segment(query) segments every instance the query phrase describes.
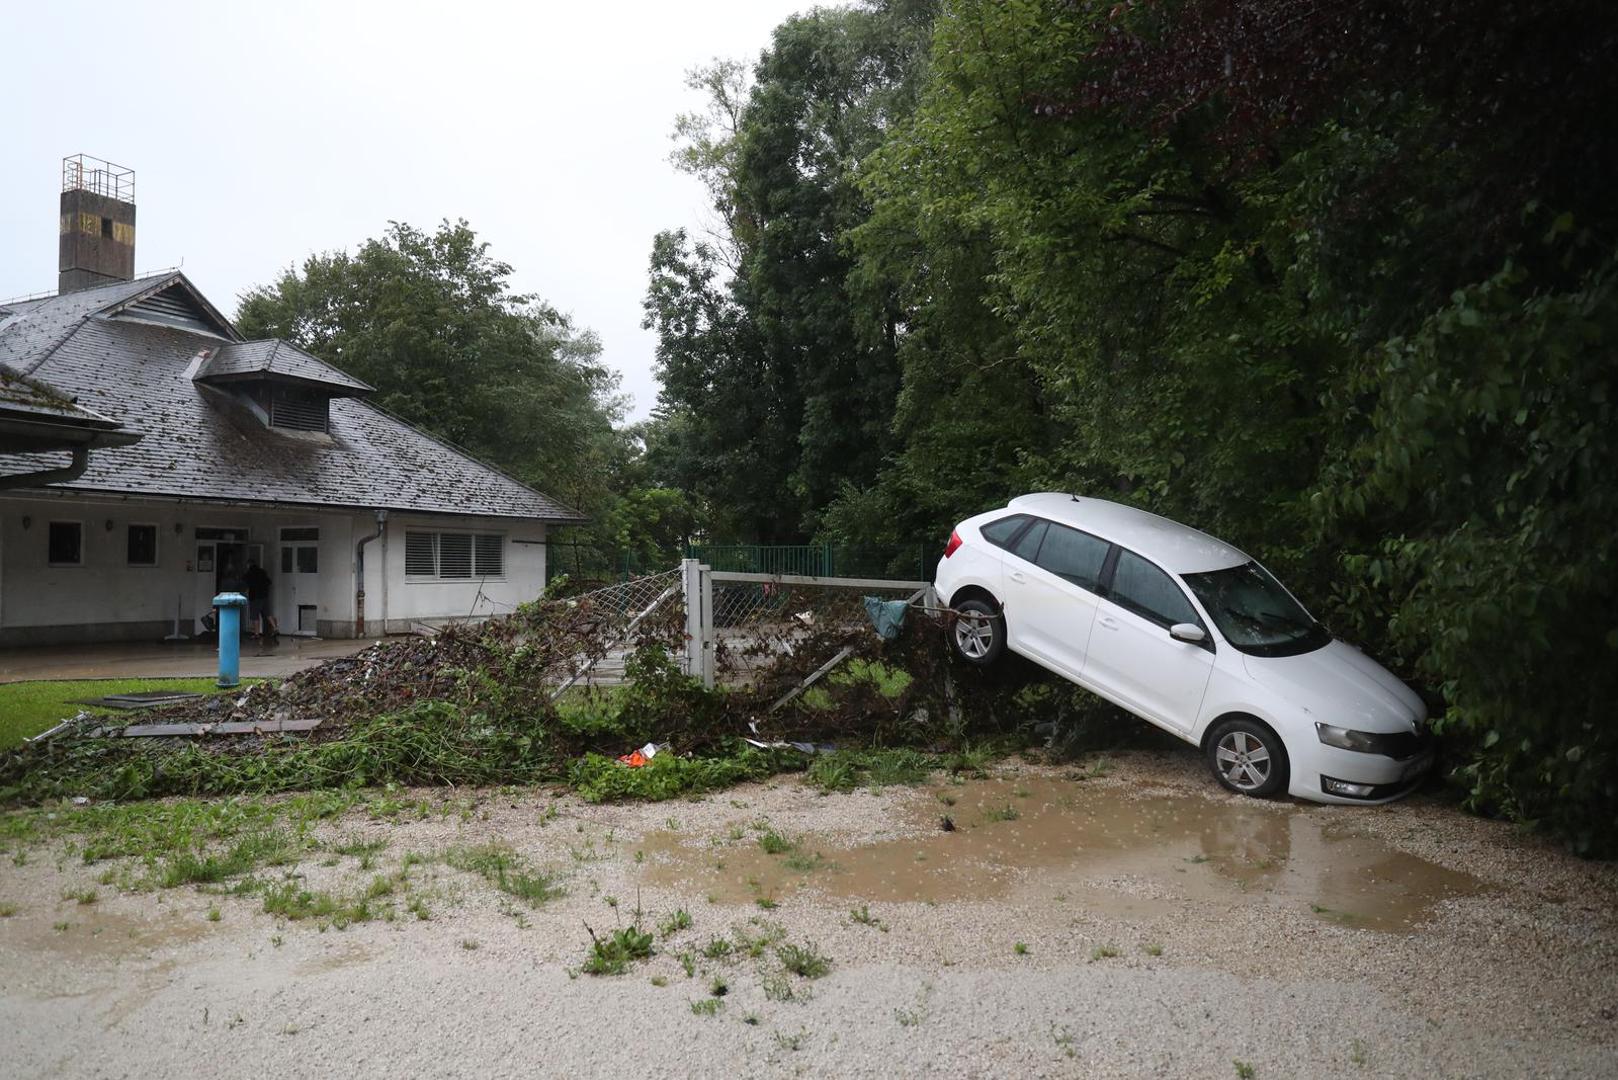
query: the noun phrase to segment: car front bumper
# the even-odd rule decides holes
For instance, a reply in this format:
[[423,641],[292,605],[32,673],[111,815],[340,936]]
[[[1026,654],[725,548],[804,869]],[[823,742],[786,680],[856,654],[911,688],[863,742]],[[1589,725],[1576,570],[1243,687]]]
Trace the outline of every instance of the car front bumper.
[[[1385,803],[1401,798],[1415,788],[1432,767],[1436,756],[1434,748],[1429,744],[1412,757],[1402,759],[1341,749],[1318,743],[1293,757],[1289,793],[1296,797],[1318,802],[1348,805],[1361,805]],[[1367,791],[1348,794],[1339,786],[1336,791],[1330,781],[1366,788]]]

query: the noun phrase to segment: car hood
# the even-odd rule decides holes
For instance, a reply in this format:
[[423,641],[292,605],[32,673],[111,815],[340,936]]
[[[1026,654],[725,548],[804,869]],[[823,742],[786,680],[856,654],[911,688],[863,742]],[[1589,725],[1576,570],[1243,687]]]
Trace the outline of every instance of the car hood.
[[1416,730],[1426,718],[1426,709],[1420,698],[1398,678],[1360,650],[1335,639],[1321,649],[1294,656],[1270,658],[1244,655],[1243,660],[1250,677],[1259,685],[1305,711],[1315,721],[1368,732],[1389,733]]

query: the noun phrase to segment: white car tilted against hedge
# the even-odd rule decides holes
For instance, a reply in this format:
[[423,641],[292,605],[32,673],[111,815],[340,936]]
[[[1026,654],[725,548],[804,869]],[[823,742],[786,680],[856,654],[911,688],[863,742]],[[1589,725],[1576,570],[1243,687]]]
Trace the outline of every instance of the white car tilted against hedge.
[[958,525],[937,568],[937,595],[959,613],[951,637],[957,655],[974,664],[991,664],[1007,648],[1203,749],[1217,780],[1231,790],[1256,797],[1286,791],[1300,798],[1337,803],[1382,803],[1406,794],[1433,763],[1424,703],[1408,686],[1364,653],[1332,637],[1272,575],[1244,553],[1202,532],[1147,512],[1103,500],[1058,492],[1016,497],[1006,508],[972,517]]

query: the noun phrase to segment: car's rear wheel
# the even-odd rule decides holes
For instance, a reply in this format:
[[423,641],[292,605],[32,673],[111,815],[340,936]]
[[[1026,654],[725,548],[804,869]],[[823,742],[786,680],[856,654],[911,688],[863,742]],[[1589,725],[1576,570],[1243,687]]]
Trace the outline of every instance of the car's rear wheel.
[[991,601],[979,598],[970,598],[954,605],[956,615],[951,637],[953,648],[958,658],[975,665],[986,666],[998,659],[1004,650],[1006,637],[1004,618]]
[[1286,790],[1289,778],[1289,764],[1284,745],[1273,731],[1257,721],[1243,718],[1231,718],[1220,723],[1211,734],[1207,743],[1208,762],[1221,786],[1236,793],[1257,797],[1269,796]]

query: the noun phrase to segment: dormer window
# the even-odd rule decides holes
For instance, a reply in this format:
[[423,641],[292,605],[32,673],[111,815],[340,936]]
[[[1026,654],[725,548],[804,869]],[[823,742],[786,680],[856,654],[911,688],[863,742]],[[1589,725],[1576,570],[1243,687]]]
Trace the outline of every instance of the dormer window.
[[359,397],[371,392],[371,387],[290,344],[275,340],[233,343],[205,353],[192,377],[195,381],[230,389],[241,395],[268,427],[285,431],[310,432],[331,435],[330,400],[339,397]]

